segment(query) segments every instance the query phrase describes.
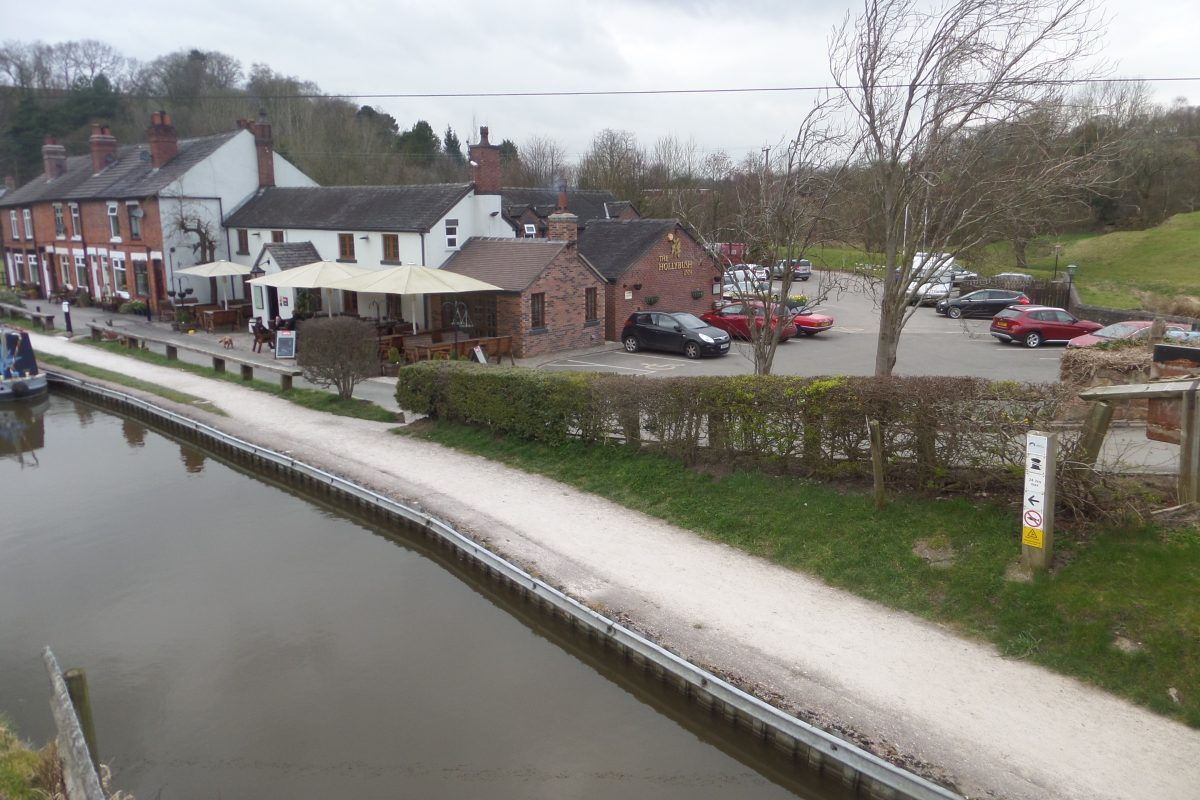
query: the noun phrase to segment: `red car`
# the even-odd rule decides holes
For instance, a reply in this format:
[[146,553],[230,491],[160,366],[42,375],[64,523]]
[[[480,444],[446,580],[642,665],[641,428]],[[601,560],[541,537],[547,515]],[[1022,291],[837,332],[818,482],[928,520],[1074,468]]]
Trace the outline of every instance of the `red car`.
[[990,326],[990,334],[1004,343],[1019,342],[1030,348],[1035,348],[1046,342],[1064,343],[1076,337],[1091,333],[1102,327],[1099,323],[1077,319],[1062,308],[1027,305],[1017,305],[1006,308],[995,315]]
[[[1141,340],[1149,339],[1152,321],[1130,320],[1112,324],[1088,334],[1077,337],[1069,341],[1067,347],[1072,348],[1090,347],[1103,342],[1128,339]],[[1187,326],[1176,323],[1168,323],[1166,327],[1167,331],[1188,331]]]
[[834,321],[832,317],[827,315],[806,312],[802,305],[792,305],[792,301],[788,301],[789,309],[792,314],[792,320],[798,331],[807,336],[812,336],[832,328]]
[[[734,336],[746,339],[750,338],[751,319],[755,327],[761,329],[766,323],[766,315],[763,301],[744,301],[724,304],[714,310],[701,315],[701,319],[710,325],[723,330]],[[780,343],[797,335],[797,328],[789,314],[782,321],[778,314],[772,314],[771,319],[772,326],[782,325],[779,337]]]

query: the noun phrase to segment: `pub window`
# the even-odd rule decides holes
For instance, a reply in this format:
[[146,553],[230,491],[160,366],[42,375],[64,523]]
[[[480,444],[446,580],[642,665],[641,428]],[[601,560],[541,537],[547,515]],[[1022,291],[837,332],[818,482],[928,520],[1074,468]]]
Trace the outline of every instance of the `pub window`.
[[130,223],[130,234],[131,240],[140,240],[141,236],[141,219],[144,213],[137,202],[128,202],[126,205]]
[[12,239],[17,240],[20,238],[18,227],[18,219],[17,212],[15,209],[9,211],[11,233]]
[[249,243],[248,241],[249,233],[247,229],[237,229],[237,245],[239,254],[249,254]]
[[72,234],[72,238],[77,239],[82,239],[82,228],[79,205],[76,203],[70,203],[69,205],[71,220]]
[[447,219],[445,222],[446,244],[447,248],[457,248],[458,244],[458,229],[459,223],[458,219]]
[[119,240],[121,234],[120,223],[118,213],[118,204],[110,202],[107,205],[108,222],[110,230],[110,238]]
[[535,224],[531,223],[525,223],[524,226],[524,233],[526,238],[536,238],[537,234],[537,229]]
[[22,213],[23,217],[24,235],[26,239],[33,239],[33,224],[31,210],[29,209],[23,209]]
[[383,260],[388,261],[399,261],[398,235],[394,234],[382,234],[383,252]]
[[598,292],[596,287],[589,287],[585,289],[585,320],[590,322],[598,319],[598,302],[597,300]]
[[338,238],[339,258],[343,260],[353,260],[355,257],[355,251],[354,238],[353,234],[347,233],[339,233]]
[[53,205],[54,220],[55,224],[56,238],[66,238],[66,230],[64,212],[63,206],[60,202]]
[[531,295],[531,327],[536,329],[545,327],[545,293],[535,293]]
[[274,243],[280,243],[284,242],[284,230],[271,230],[271,241]]

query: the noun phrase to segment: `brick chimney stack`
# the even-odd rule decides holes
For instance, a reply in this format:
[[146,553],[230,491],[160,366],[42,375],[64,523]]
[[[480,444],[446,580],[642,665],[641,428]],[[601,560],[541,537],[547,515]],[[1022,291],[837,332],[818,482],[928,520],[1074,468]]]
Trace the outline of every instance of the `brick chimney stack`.
[[11,175],[6,175],[4,178],[4,182],[5,188],[9,191],[13,191],[17,188],[15,176]]
[[244,127],[254,134],[258,170],[259,188],[275,187],[273,139],[272,128],[265,110],[260,110],[257,121],[243,120],[239,121],[239,127]]
[[169,114],[160,110],[152,114],[150,127],[147,132],[152,166],[156,169],[160,168],[178,154],[178,136]]
[[501,193],[501,163],[499,147],[489,142],[489,128],[483,125],[480,129],[480,142],[469,146],[468,151],[469,158],[473,165],[471,169],[471,177],[477,195],[491,194],[496,195]]
[[67,170],[67,155],[66,148],[53,136],[47,136],[42,149],[45,175],[49,179],[54,179],[65,174]]
[[578,217],[567,209],[567,195],[565,182],[560,182],[558,195],[557,210],[547,218],[548,226],[547,239],[557,241],[576,242],[578,237]]
[[93,172],[98,173],[117,160],[117,141],[108,127],[93,123],[89,144],[91,153]]

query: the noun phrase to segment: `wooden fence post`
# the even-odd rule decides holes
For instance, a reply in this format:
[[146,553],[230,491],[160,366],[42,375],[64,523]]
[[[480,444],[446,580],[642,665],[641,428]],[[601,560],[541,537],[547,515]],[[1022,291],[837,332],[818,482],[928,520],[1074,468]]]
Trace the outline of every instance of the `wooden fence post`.
[[98,771],[100,767],[93,716],[90,701],[90,696],[85,671],[80,668],[73,668],[65,671],[63,677],[67,687],[69,697],[77,715],[94,768]]
[[874,489],[874,504],[876,509],[882,509],[885,504],[884,452],[881,426],[878,420],[867,420],[871,449]]
[[1081,437],[1068,467],[1073,473],[1093,468],[1097,460],[1110,424],[1114,409],[1110,403],[1102,401],[1091,402],[1089,413],[1084,423]]

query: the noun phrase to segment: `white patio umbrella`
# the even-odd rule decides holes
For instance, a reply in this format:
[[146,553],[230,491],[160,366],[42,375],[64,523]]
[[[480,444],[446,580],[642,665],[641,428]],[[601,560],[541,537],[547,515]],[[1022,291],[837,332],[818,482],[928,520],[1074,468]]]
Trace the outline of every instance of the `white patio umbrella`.
[[[250,267],[225,260],[216,261],[176,270],[174,274],[208,278],[217,278],[250,274]],[[224,282],[220,282],[221,290],[224,306],[228,310],[228,300],[224,295]]]
[[404,295],[421,294],[444,294],[483,291],[503,291],[500,287],[463,275],[445,270],[413,265],[404,265],[381,270],[374,270],[330,284],[330,288],[361,292]]
[[[336,283],[369,272],[369,270],[347,264],[324,261],[319,261],[292,269],[285,270],[260,276],[249,281],[250,285],[259,285],[280,288],[294,288],[317,289],[342,288]],[[327,304],[329,315],[332,316],[331,304]]]

